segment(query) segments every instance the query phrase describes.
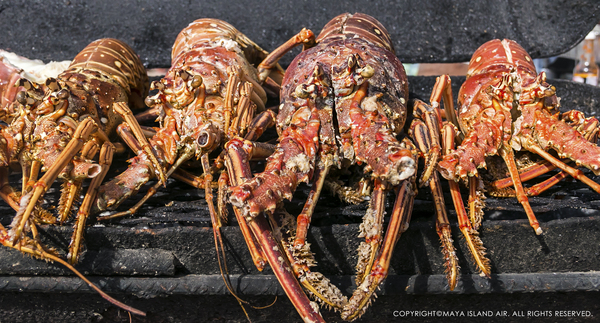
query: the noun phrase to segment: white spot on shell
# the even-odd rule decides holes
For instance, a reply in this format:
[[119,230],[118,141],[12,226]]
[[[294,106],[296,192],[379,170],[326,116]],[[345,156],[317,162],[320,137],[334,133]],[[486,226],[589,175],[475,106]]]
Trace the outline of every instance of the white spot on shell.
[[475,61],[478,62],[480,62],[482,58],[480,55],[479,57],[477,57]]
[[116,67],[121,68],[122,67],[122,63],[119,61],[115,61],[114,63]]
[[100,119],[103,124],[106,124],[108,121],[108,119],[104,117],[103,117]]

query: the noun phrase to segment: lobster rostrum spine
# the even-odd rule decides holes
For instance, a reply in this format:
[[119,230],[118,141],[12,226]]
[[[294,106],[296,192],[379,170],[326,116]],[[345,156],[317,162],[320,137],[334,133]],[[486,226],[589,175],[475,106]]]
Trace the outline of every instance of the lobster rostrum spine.
[[545,72],[537,74],[531,58],[524,49],[512,40],[492,40],[482,45],[474,54],[470,62],[467,78],[460,91],[457,109],[458,123],[465,137],[461,145],[447,154],[439,164],[439,170],[445,178],[453,180],[472,178],[476,180],[478,173],[477,169],[486,167],[485,157],[500,155],[507,164],[516,193],[528,216],[531,225],[538,235],[543,233],[530,206],[515,163],[513,150],[526,150],[538,155],[570,175],[582,181],[600,193],[600,186],[585,176],[578,170],[567,165],[545,151],[551,148],[557,152],[560,158],[568,158],[590,169],[596,174],[600,173],[600,148],[588,140],[575,128],[558,118],[559,100],[555,93],[555,88],[547,83]]
[[[396,138],[402,131],[407,118],[408,83],[403,66],[394,53],[388,32],[376,19],[364,14],[341,14],[327,24],[316,40],[316,46],[305,50],[294,59],[286,71],[281,90],[281,103],[277,120],[279,143],[267,162],[264,172],[254,175],[243,169],[230,168],[230,178],[238,178],[238,185],[230,188],[230,202],[240,208],[250,223],[261,219],[263,211],[270,220],[276,235],[305,289],[327,305],[342,311],[342,317],[347,320],[356,319],[366,310],[378,286],[386,277],[390,259],[397,238],[407,226],[416,189],[415,180],[417,149],[408,139],[400,141]],[[310,270],[314,260],[306,242],[306,234],[315,205],[322,188],[328,181],[329,169],[347,167],[352,164],[362,165],[367,178],[373,188],[369,208],[362,223],[360,236],[365,238],[359,249],[357,288],[350,301],[322,275]],[[312,185],[307,201],[293,228],[282,206],[283,200],[290,198],[301,181]],[[392,215],[393,219],[384,238],[383,233],[383,218],[386,192],[392,187],[398,187],[398,194]],[[228,158],[235,161],[246,160],[254,154],[250,145],[230,146]],[[364,193],[353,193],[364,199]]]

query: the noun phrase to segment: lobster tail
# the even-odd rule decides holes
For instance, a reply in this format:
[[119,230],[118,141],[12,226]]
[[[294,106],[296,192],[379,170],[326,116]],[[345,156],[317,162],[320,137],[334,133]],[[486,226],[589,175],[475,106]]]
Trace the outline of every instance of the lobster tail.
[[348,13],[344,13],[334,18],[324,26],[316,41],[320,43],[325,39],[329,41],[339,38],[345,39],[359,37],[388,50],[392,52],[395,52],[391,39],[387,30],[380,22],[371,16],[361,13],[350,14]]
[[87,46],[75,57],[66,73],[89,73],[93,76],[97,72],[116,83],[127,92],[129,99],[130,106],[133,108],[144,108],[144,100],[148,93],[149,87],[148,77],[142,62],[132,49],[125,43],[119,40],[110,38],[105,38],[94,41]]

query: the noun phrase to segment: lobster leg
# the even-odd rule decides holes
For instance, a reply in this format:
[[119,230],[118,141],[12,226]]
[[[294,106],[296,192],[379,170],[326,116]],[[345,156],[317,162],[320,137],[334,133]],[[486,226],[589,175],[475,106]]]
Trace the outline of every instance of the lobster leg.
[[42,164],[40,161],[34,160],[29,168],[24,169],[23,174],[22,191],[22,195],[24,195],[30,191],[35,183],[38,177],[41,167],[42,169]]
[[160,108],[155,106],[146,110],[135,115],[135,119],[140,123],[152,122],[153,121],[159,116],[160,112]]
[[356,267],[357,270],[356,281],[357,286],[361,285],[366,275],[370,273],[374,262],[377,257],[382,240],[384,204],[386,192],[385,191],[387,184],[378,179],[374,180],[374,187],[370,201],[369,207],[364,217],[360,227],[360,233],[359,237],[364,237],[365,241],[362,241],[358,249],[359,258]]
[[514,154],[511,148],[502,147],[499,151],[500,155],[505,161],[512,179],[513,181],[513,185],[516,191],[516,196],[518,200],[522,205],[526,213],[530,223],[531,227],[533,228],[537,235],[539,235],[543,233],[542,229],[539,227],[539,223],[536,218],[534,213],[530,205],[526,194],[525,193],[518,171],[514,158]]
[[354,320],[363,314],[372,300],[376,290],[381,283],[387,276],[392,254],[395,246],[401,234],[406,228],[412,209],[414,198],[416,194],[415,175],[408,179],[403,181],[400,185],[385,236],[382,243],[382,248],[374,262],[372,269],[365,277],[362,282],[355,291],[342,312],[342,319],[347,320]]
[[272,69],[277,66],[277,63],[281,57],[295,47],[302,44],[305,49],[312,47],[315,43],[315,36],[313,32],[305,28],[304,27],[301,31],[279,47],[271,52],[258,66],[257,68],[260,80],[263,81],[266,79]]
[[19,208],[18,200],[19,201],[18,195],[14,188],[9,184],[8,173],[9,172],[8,167],[0,167],[0,197],[10,206],[17,212]]
[[331,155],[327,155],[322,163],[317,166],[317,170],[313,176],[313,183],[307,199],[305,203],[302,211],[297,218],[297,223],[296,236],[293,245],[299,248],[305,244],[308,229],[313,213],[321,192],[329,169],[333,163]]
[[[314,262],[308,246],[305,242],[306,233],[312,212],[311,201],[316,201],[321,190],[322,183],[333,157],[324,152],[320,159],[326,160],[321,163],[313,177],[316,182],[311,190],[310,197],[298,219],[296,239],[296,244],[288,237],[286,232],[295,230],[291,228],[285,229],[283,233],[276,227],[272,228],[277,239],[281,244],[291,264],[294,274],[298,276],[304,287],[312,294],[325,303],[339,310],[347,300],[336,287],[330,284],[329,280],[319,273],[311,272],[309,268]],[[233,141],[228,142],[228,150],[227,169],[234,173],[238,174],[237,177],[247,183],[251,174],[247,164],[242,162],[251,158],[256,147],[249,142]],[[297,128],[294,135],[281,141],[284,145],[279,151],[287,151],[285,145],[294,145],[294,142],[304,143],[302,145],[312,144],[308,137],[315,135],[314,131],[318,129],[317,125],[317,119],[326,118],[329,113],[319,113],[313,108],[311,120],[313,125],[308,124],[306,129]],[[267,203],[260,202],[259,207],[266,206],[273,211],[271,217],[274,226],[276,222],[273,217],[284,212],[277,206],[271,207],[271,200]],[[272,157],[265,172],[267,173],[269,168],[279,167],[278,157]],[[297,182],[298,178],[294,175],[288,174],[290,182]],[[283,164],[296,165],[297,161],[289,160]],[[240,208],[234,208],[239,223]],[[255,188],[254,192],[266,189],[262,187]],[[277,191],[277,185],[268,190]],[[260,174],[256,177],[268,176],[269,174]],[[239,185],[241,180],[237,180],[234,184]],[[275,198],[274,203],[278,204],[279,199]],[[283,161],[290,157],[282,156]],[[300,154],[291,152],[291,156]],[[261,193],[253,193],[257,195],[265,195]],[[307,147],[304,151],[311,151]],[[259,182],[273,182],[267,180]],[[311,166],[314,161],[310,159]],[[258,202],[253,199],[252,203]],[[305,114],[301,111],[300,115]],[[285,171],[285,167],[281,171]]]
[[10,240],[10,236],[6,229],[0,223],[0,243],[7,247],[17,249],[22,252],[38,258],[59,263],[70,270],[87,284],[91,288],[112,304],[120,308],[137,315],[146,316],[145,312],[143,312],[127,305],[111,297],[90,281],[82,274],[71,265],[59,257],[43,249],[43,247],[38,243],[34,241],[23,241],[19,247],[14,247],[12,242]]
[[[266,258],[289,298],[303,319],[308,322],[312,320],[322,322],[323,320],[304,293],[290,266],[281,252],[281,248],[273,236],[263,216],[259,214],[259,209],[266,210],[273,213],[276,209],[274,191],[257,194],[255,185],[251,191],[257,197],[263,197],[267,199],[256,201],[259,205],[252,205],[245,207],[248,203],[245,199],[239,204],[237,199],[231,200],[236,214],[239,212],[244,215],[239,217],[246,221],[252,233]],[[248,180],[256,181],[256,177],[252,180],[252,174],[248,164],[243,160],[249,160],[252,153],[252,146],[250,142],[235,139],[228,142],[225,147],[227,152],[226,159],[227,169],[233,185],[239,185],[234,188],[232,196],[239,197],[240,193],[244,195],[248,194],[249,185]],[[290,190],[295,188],[294,179],[288,175],[287,179],[294,187],[281,186],[279,194],[291,195]],[[278,158],[272,158],[268,163],[277,162]],[[288,151],[292,153],[291,148],[287,150],[277,150],[281,152]],[[310,129],[315,126],[306,125]],[[290,144],[295,143],[289,139]],[[282,140],[280,144],[286,142]],[[273,181],[275,177],[269,179]],[[243,211],[240,206],[244,207]]]
[[[114,208],[139,190],[141,186],[146,183],[154,177],[153,166],[138,140],[131,132],[130,127],[126,124],[122,124],[116,129],[120,136],[131,149],[139,155],[129,160],[131,164],[126,171],[122,173],[110,181],[104,184],[99,188],[99,192],[95,207],[99,210],[105,210],[109,208]],[[165,170],[168,164],[172,164],[176,161],[177,143],[179,136],[177,130],[177,124],[173,117],[167,116],[163,120],[163,125],[152,139],[150,140],[157,155]]]
[[127,103],[123,102],[115,102],[113,106],[114,111],[121,115],[125,122],[130,128],[136,139],[137,139],[143,150],[145,152],[152,163],[155,169],[158,173],[160,181],[166,186],[166,178],[162,166],[153,152],[151,147],[139,124],[133,115],[132,111],[128,107]]
[[[432,91],[430,98],[430,103],[433,108],[439,108],[440,104],[443,102],[444,109],[443,110],[445,118],[458,128],[460,127],[457,118],[456,113],[454,109],[454,102],[452,90],[451,85],[451,78],[447,75],[443,75],[436,78],[436,82]],[[461,133],[459,138],[461,142],[464,137],[462,133]]]
[[[240,228],[246,242],[254,264],[259,271],[263,270],[267,260],[261,249],[258,246],[256,240],[252,234],[250,229],[242,214],[240,209],[234,207],[234,212]],[[275,113],[270,110],[265,110],[255,117],[252,122],[248,127],[248,131],[245,136],[245,139],[250,141],[258,139],[266,129],[274,125]],[[265,144],[254,142],[251,155],[256,158],[266,158],[272,154],[275,149],[269,145],[267,148]],[[225,193],[223,189],[223,194],[219,199],[220,204],[225,202]],[[231,180],[227,173],[222,173],[222,175],[227,177],[227,181],[230,182]],[[222,157],[226,151],[224,149]],[[223,188],[220,184],[219,189]],[[237,185],[240,183],[236,183],[233,185]],[[222,208],[225,209],[224,205]]]
[[280,251],[279,246],[273,237],[266,221],[263,217],[259,216],[249,222],[250,227],[254,235],[257,239],[273,271],[288,297],[304,321],[305,322],[325,322],[318,311],[318,307],[311,302],[303,291],[301,286],[295,276],[293,275],[292,270]]
[[[429,184],[430,189],[434,198],[436,214],[436,228],[442,244],[443,255],[446,260],[446,269],[447,277],[451,290],[455,288],[459,270],[458,261],[453,243],[449,222],[437,172],[433,172]],[[432,137],[431,130],[421,119],[416,119],[412,122],[409,134],[413,137],[418,147],[419,151],[427,153],[431,150],[432,142]],[[415,105],[425,105],[419,101]],[[439,143],[439,135],[437,140]]]
[[[424,140],[428,141],[427,150],[422,150],[425,154],[425,169],[421,177],[420,186],[422,186],[429,181],[429,178],[435,170],[435,168],[440,158],[441,151],[440,136],[440,130],[442,122],[438,109],[434,106],[429,106],[417,99],[414,104],[414,116],[425,123],[421,126],[420,124],[421,131],[414,134],[420,134],[419,138],[428,134],[427,139],[423,138],[417,142]],[[444,91],[445,94],[448,91]]]
[[[241,140],[240,138],[234,138],[225,145],[225,161],[229,175],[230,185],[236,186],[251,178],[252,173],[246,161],[252,159],[254,152],[253,142]],[[257,243],[240,208],[233,207],[234,212],[254,263],[259,272],[263,270],[267,260]]]
[[[414,114],[417,118],[411,126],[411,133],[419,147],[420,151],[438,153],[441,148],[440,138],[443,138],[444,154],[448,154],[454,147],[456,136],[457,119],[454,111],[450,77],[445,75],[437,78],[431,97],[431,107],[419,100],[415,102]],[[469,180],[471,192],[469,201],[470,209],[470,221],[466,214],[459,188],[458,183],[454,181],[449,181],[452,196],[460,228],[470,250],[473,258],[480,271],[489,277],[490,270],[489,261],[485,256],[485,250],[476,230],[479,226],[481,221],[481,203],[477,203],[480,197],[477,188],[477,178],[472,175]],[[435,180],[430,186],[438,212],[438,230],[443,246],[448,246],[444,251],[445,255],[454,255],[452,242],[444,240],[450,237],[449,228],[442,223],[448,223],[445,206],[437,172],[433,175]],[[458,272],[458,266],[456,257],[449,256],[447,271],[451,290],[456,285],[456,276]],[[439,133],[442,126],[441,117],[438,111],[442,99],[443,100],[445,116],[451,123],[444,126],[443,135]],[[439,159],[434,159],[434,167]]]
[[[596,142],[599,129],[597,119],[592,117],[587,118],[579,111],[573,110],[565,113],[561,116],[561,119],[578,131],[590,142]],[[545,160],[535,164],[519,171],[522,181],[526,181],[546,173],[557,168],[552,162]],[[568,175],[566,171],[562,171],[546,180],[530,187],[526,188],[527,196],[533,196],[538,195],[545,190],[553,186]],[[511,177],[498,180],[491,184],[492,188],[499,190],[513,185]],[[568,159],[563,159],[562,162],[566,163]]]
[[171,176],[171,177],[188,185],[196,188],[200,188],[204,187],[204,177],[202,176],[197,176],[182,169],[176,169]]
[[[474,261],[481,273],[489,277],[491,272],[489,259],[485,257],[485,249],[476,229],[480,226],[481,220],[481,205],[477,205],[478,209],[474,210],[475,206],[472,200],[474,196],[479,197],[477,190],[477,178],[472,176],[469,180],[470,196],[470,212],[468,217],[461,195],[458,182],[453,181],[449,181],[450,190],[455,210],[456,210],[459,227],[468,246]],[[445,153],[454,149],[454,141],[456,137],[456,127],[451,124],[445,124],[442,130],[442,142]]]
[[256,111],[256,106],[250,99],[253,92],[253,86],[249,82],[245,82],[243,86],[240,98],[236,115],[232,122],[231,128],[230,128],[228,133],[229,137],[237,136],[241,134],[245,133],[246,129],[253,119]]
[[21,238],[21,234],[33,210],[41,196],[46,192],[49,186],[57,177],[64,168],[72,159],[79,150],[83,147],[84,143],[93,131],[97,130],[97,126],[92,119],[88,117],[79,124],[71,140],[60,154],[58,159],[48,170],[41,179],[37,181],[32,192],[21,198],[21,205],[19,211],[13,221],[13,227],[9,232],[14,246]]
[[[62,192],[60,197],[58,215],[58,220],[61,224],[70,217],[73,206],[80,195],[81,188],[83,183],[83,179],[71,179],[66,181],[62,185]],[[80,155],[89,160],[93,158],[97,151],[97,143],[93,140],[88,140],[83,148]]]
[[483,219],[484,211],[483,213],[484,204],[483,199],[485,198],[479,186],[479,177],[469,177],[468,183],[469,187],[469,217],[471,222],[471,226],[476,230],[480,227]]
[[74,226],[74,230],[69,247],[69,252],[67,256],[68,261],[72,264],[77,263],[81,249],[83,233],[88,216],[94,200],[96,199],[98,188],[106,175],[111,165],[114,152],[114,146],[109,142],[104,142],[101,148],[99,158],[99,164],[102,170],[100,174],[92,179],[86,194],[77,214]]
[[[126,211],[114,213],[114,214],[102,216],[98,216],[96,219],[100,221],[107,220],[135,214],[144,203],[152,196],[157,192],[162,183],[160,181],[148,189],[147,193],[136,204]],[[193,157],[193,154],[190,150],[186,149],[171,167],[165,176],[167,178],[171,177],[174,172],[186,161]]]
[[270,222],[273,229],[273,235],[281,244],[294,273],[304,288],[318,301],[331,307],[335,310],[342,310],[347,303],[347,297],[321,273],[311,271],[310,267],[314,266],[316,262],[308,244],[294,245],[294,233],[297,233],[294,227],[294,217],[285,211],[280,205],[269,217]]
[[[237,88],[240,81],[238,74],[239,74],[239,69],[234,69],[231,67],[227,67],[227,73],[229,74],[226,92],[225,98],[224,111],[224,126],[223,124],[224,133],[228,134],[229,132],[231,120],[232,112],[234,104],[234,93]],[[235,128],[232,129],[235,130]]]

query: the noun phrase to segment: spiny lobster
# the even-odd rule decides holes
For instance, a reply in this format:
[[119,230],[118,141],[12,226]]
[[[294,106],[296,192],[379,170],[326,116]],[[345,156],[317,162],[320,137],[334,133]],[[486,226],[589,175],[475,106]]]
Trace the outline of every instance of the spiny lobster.
[[[227,164],[233,186],[230,190],[230,201],[235,209],[242,212],[256,236],[269,236],[260,242],[264,249],[283,249],[295,273],[307,291],[329,306],[342,311],[342,318],[352,321],[364,313],[379,285],[386,278],[392,252],[400,233],[407,228],[416,191],[416,158],[421,154],[409,139],[398,140],[408,115],[407,105],[408,85],[404,68],[396,56],[387,30],[373,17],[361,13],[340,15],[329,22],[316,39],[316,46],[304,51],[294,59],[286,71],[281,90],[281,102],[277,119],[279,142],[274,152],[268,159],[264,172],[253,175],[246,162],[254,155],[254,147],[249,141],[233,140],[227,144]],[[350,301],[321,274],[310,270],[315,263],[306,240],[307,230],[320,193],[325,183],[332,180],[330,170],[346,168],[351,164],[362,165],[366,177],[361,183],[373,182],[369,208],[360,227],[360,236],[365,238],[359,249],[357,288]],[[440,151],[438,127],[441,119],[436,110],[419,101],[416,105],[414,113],[421,121],[412,122],[411,131],[428,163],[422,182],[428,182],[436,199],[438,228],[447,255],[454,251],[438,177],[430,161],[439,158]],[[281,208],[283,200],[290,199],[300,182],[311,183],[311,189],[303,210],[296,220]],[[393,188],[397,189],[397,196],[385,238],[382,234],[386,193]],[[364,184],[361,189],[337,192],[348,199],[363,198],[363,191],[368,191]],[[274,61],[294,45],[289,42],[273,52],[270,62]],[[269,233],[263,211],[274,229]],[[452,266],[451,272],[456,273],[456,266]],[[284,286],[289,282],[281,281]]]
[[[268,53],[228,23],[215,19],[200,19],[193,22],[179,33],[172,50],[172,65],[164,78],[151,84],[151,90],[157,90],[156,94],[146,98],[145,103],[158,113],[161,126],[151,138],[153,152],[157,155],[161,169],[169,169],[169,177],[185,162],[194,157],[201,160],[205,176],[210,176],[213,172],[208,158],[210,153],[220,147],[232,136],[248,133],[251,138],[257,138],[275,117],[273,111],[264,109],[267,97],[255,67]],[[133,139],[126,141],[139,155],[130,160],[131,164],[126,171],[102,186],[96,204],[96,210],[101,211],[115,208],[126,199],[137,192],[141,186],[157,176],[155,167]],[[135,212],[139,205],[132,210],[98,218],[107,219]],[[117,129],[128,139],[130,131],[125,124]],[[253,119],[257,110],[261,113],[259,118]],[[203,183],[211,180],[198,180]],[[254,119],[256,124],[249,125]],[[217,161],[216,168],[221,162]]]
[[[551,154],[547,150],[555,150],[559,157],[573,160],[579,166],[584,166],[600,175],[600,149],[595,143],[598,121],[594,118],[586,118],[580,111],[570,111],[559,117],[559,100],[554,87],[547,83],[545,72],[537,74],[532,59],[522,47],[512,40],[504,40],[492,40],[482,45],[474,54],[470,62],[467,77],[459,92],[457,111],[452,108],[446,109],[447,115],[454,116],[453,124],[447,123],[443,130],[446,151],[437,168],[445,178],[451,181],[452,194],[457,208],[464,208],[456,182],[462,179],[468,182],[470,190],[469,204],[470,216],[475,229],[480,225],[483,205],[477,168],[486,168],[486,157],[500,155],[506,164],[511,178],[492,183],[491,188],[499,189],[512,185],[518,201],[523,205],[531,226],[538,235],[543,233],[526,196],[535,195],[568,175],[580,180],[599,193],[600,185],[584,175],[581,171],[566,164]],[[525,150],[539,156],[547,161],[519,171],[515,158],[515,151]],[[558,167],[562,172],[525,190],[521,182]],[[456,133],[455,125],[460,128],[465,137],[455,150],[453,144]],[[436,86],[450,91],[450,80],[445,76],[438,79]],[[445,103],[453,101],[444,99]]]
[[[200,19],[193,22],[179,33],[172,50],[172,64],[165,77],[151,84],[151,90],[157,90],[157,94],[147,97],[146,104],[159,112],[160,127],[150,139],[153,153],[157,156],[160,168],[167,170],[166,177],[174,177],[196,186],[204,187],[211,217],[217,250],[223,250],[220,228],[222,221],[226,219],[225,194],[228,183],[227,172],[223,171],[223,156],[218,156],[212,163],[208,156],[217,151],[231,140],[241,136],[250,141],[258,139],[266,128],[274,124],[275,113],[265,108],[267,92],[278,93],[282,70],[277,63],[271,64],[259,74],[256,66],[269,54],[228,23],[215,19]],[[100,188],[95,208],[100,211],[114,208],[137,191],[146,183],[157,175],[155,166],[133,138],[125,141],[138,154],[130,162],[128,169]],[[260,251],[242,217],[238,220],[259,271],[265,266],[265,257],[258,257]],[[181,176],[181,165],[194,157],[200,160],[204,178],[195,178],[190,174]],[[158,188],[160,181],[130,210],[111,215],[99,216],[99,220],[110,219],[135,212]],[[213,206],[213,173],[220,171],[219,182],[218,207]],[[285,266],[276,259],[284,259],[277,251],[268,250],[270,266]],[[300,288],[289,270],[284,270],[286,278],[291,282],[285,290]],[[272,146],[258,144],[266,158],[272,151]],[[290,41],[302,43],[308,36],[301,32]],[[119,130],[127,139],[129,131],[127,125],[120,125]],[[309,313],[314,311],[308,304],[304,311]],[[218,257],[219,263],[226,258],[219,253]],[[311,317],[319,314],[310,313]]]
[[[115,129],[118,124],[126,122],[136,129],[136,136],[147,143],[129,107],[141,108],[148,89],[148,79],[145,69],[137,56],[129,46],[119,40],[107,38],[92,42],[75,57],[68,69],[54,78],[49,78],[41,84],[22,79],[15,85],[24,88],[16,96],[15,114],[9,124],[0,130],[0,169],[3,197],[17,212],[8,231],[2,226],[0,236],[3,245],[17,249],[39,258],[60,262],[83,278],[78,272],[40,242],[36,225],[40,222],[53,223],[57,220],[40,206],[43,196],[57,178],[62,178],[64,182],[58,209],[58,221],[65,221],[70,215],[80,194],[84,180],[91,179],[85,196],[79,207],[67,258],[70,263],[76,263],[80,254],[83,229],[91,206],[96,197],[97,190],[111,163],[115,147],[111,141],[116,136]],[[23,176],[21,192],[17,192],[8,182],[8,171],[10,164],[16,162],[20,164]],[[40,171],[45,173],[39,178]]]
[[18,93],[24,90],[22,87],[14,86],[21,78],[26,78],[34,82],[43,81],[50,77],[55,77],[67,68],[70,63],[69,61],[53,62],[45,64],[40,60],[32,60],[7,51],[0,50],[0,120],[6,123],[10,123],[15,114],[16,97]]
[[[11,162],[16,161],[22,166],[23,184],[19,205],[15,206],[19,194],[11,194],[13,200],[6,201],[18,210],[9,233],[13,245],[18,246],[25,230],[31,230],[34,225],[30,218],[42,196],[58,176],[65,180],[58,209],[58,221],[64,221],[69,217],[85,179],[91,178],[92,182],[79,209],[68,260],[75,264],[79,255],[81,237],[86,219],[97,189],[108,170],[115,147],[111,142],[116,126],[124,120],[139,129],[129,107],[141,107],[144,95],[148,88],[148,79],[140,60],[129,46],[117,39],[101,39],[92,43],[76,56],[69,68],[54,79],[50,78],[42,85],[23,79],[18,84],[26,89],[17,95],[17,100],[20,104],[18,115],[9,125],[0,132],[2,148],[0,161],[4,174]],[[3,177],[3,187],[8,185],[8,177]],[[136,134],[145,141],[140,129]],[[40,171],[46,173],[38,179]]]

